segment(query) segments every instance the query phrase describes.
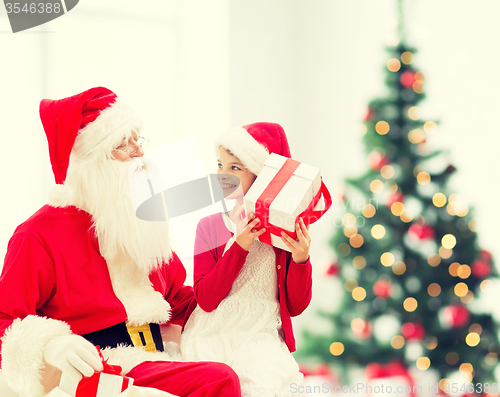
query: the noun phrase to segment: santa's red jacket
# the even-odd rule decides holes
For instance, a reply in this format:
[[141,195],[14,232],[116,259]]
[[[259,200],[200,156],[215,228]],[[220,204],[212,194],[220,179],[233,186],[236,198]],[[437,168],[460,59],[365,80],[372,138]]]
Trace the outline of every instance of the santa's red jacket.
[[[146,322],[159,324],[168,321],[182,326],[186,311],[193,295],[192,287],[183,285],[187,273],[179,259],[174,253],[169,263],[164,263],[152,273],[141,278],[113,280],[116,288],[125,282],[130,297],[128,314],[123,303],[115,294],[112,283],[113,276],[108,269],[108,264],[100,253],[91,215],[73,206],[58,208],[46,205],[17,228],[9,242],[8,249],[0,280],[0,311],[1,361],[4,372],[28,395],[39,395],[41,388],[40,370],[44,367],[42,350],[48,340],[58,335],[75,334],[83,335],[104,329],[125,321]],[[124,370],[139,363],[122,363]],[[150,360],[153,354],[167,353],[145,353]]]

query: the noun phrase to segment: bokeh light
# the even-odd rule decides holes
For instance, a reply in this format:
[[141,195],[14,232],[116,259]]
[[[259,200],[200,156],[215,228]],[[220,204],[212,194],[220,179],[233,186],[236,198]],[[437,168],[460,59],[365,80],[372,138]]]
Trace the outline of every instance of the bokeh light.
[[420,119],[420,110],[417,106],[413,106],[408,109],[408,117],[413,120],[417,120]]
[[454,293],[459,297],[464,297],[467,293],[469,290],[467,284],[460,282],[461,283],[457,283],[454,288]]
[[409,312],[412,312],[416,310],[418,306],[418,303],[415,298],[411,297],[404,299],[403,305],[404,309]]
[[383,225],[377,224],[378,225],[374,225],[371,230],[371,235],[376,239],[381,239],[385,236],[386,232],[385,228]]
[[429,285],[427,290],[429,295],[433,297],[438,297],[441,292],[441,287],[440,285],[436,283],[433,283]]
[[381,180],[375,179],[370,184],[370,190],[374,193],[378,193],[382,192],[384,188],[384,184]]
[[376,212],[376,207],[371,204],[365,204],[362,210],[363,217],[364,215],[366,218],[370,218],[374,216]]
[[410,65],[413,61],[414,55],[410,51],[406,51],[401,54],[401,59],[402,63],[407,64],[405,65]]
[[399,60],[395,58],[391,58],[387,63],[387,67],[389,71],[393,72],[397,72],[401,68],[401,64]]
[[435,206],[441,208],[439,207],[443,207],[446,204],[447,200],[446,196],[442,193],[436,193],[433,197],[432,201]]
[[392,266],[392,270],[394,274],[399,275],[401,275],[405,273],[406,269],[406,265],[404,262],[400,261],[396,261]]
[[362,256],[356,256],[353,260],[353,267],[360,270],[364,268],[366,265],[366,259]]
[[474,332],[470,332],[466,337],[466,344],[471,347],[474,347],[478,345],[480,341],[480,335]]
[[377,133],[381,135],[385,135],[389,132],[390,128],[389,124],[385,121],[380,121],[376,123],[375,129]]
[[427,370],[430,366],[430,359],[427,357],[421,357],[416,361],[416,365],[419,370]]
[[386,165],[382,167],[380,172],[383,178],[388,179],[392,178],[394,176],[395,172],[394,168],[390,165]]
[[405,339],[400,335],[396,335],[391,338],[391,346],[395,349],[401,349],[405,344]]
[[433,267],[434,267],[438,266],[441,262],[441,258],[438,254],[434,253],[430,255],[429,255],[427,259],[429,265]]
[[454,235],[450,234],[446,234],[442,239],[441,242],[442,246],[448,249],[452,249],[455,247],[456,243],[456,239]]
[[393,254],[389,252],[386,252],[382,254],[380,258],[380,262],[383,263],[381,264],[387,267],[391,266],[394,264],[395,258]]
[[398,201],[391,205],[391,213],[396,216],[401,216],[404,212],[405,208],[403,203]]
[[345,349],[343,344],[339,342],[335,342],[331,344],[329,349],[331,354],[337,356],[341,355],[344,351],[344,349]]
[[359,234],[356,234],[351,237],[350,237],[349,241],[352,247],[354,248],[358,248],[362,246],[364,241],[363,237]]
[[424,123],[424,132],[429,135],[431,135],[435,133],[437,129],[437,125],[435,122],[431,121],[426,121],[428,122]]
[[353,299],[357,301],[361,301],[365,299],[366,295],[366,291],[364,288],[360,287],[357,287],[352,291],[352,295]]

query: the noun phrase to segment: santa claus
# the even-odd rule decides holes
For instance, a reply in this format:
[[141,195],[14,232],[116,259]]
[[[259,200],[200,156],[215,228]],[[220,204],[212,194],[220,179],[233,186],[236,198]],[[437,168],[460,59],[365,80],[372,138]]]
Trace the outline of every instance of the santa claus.
[[109,89],[97,87],[71,97],[58,100],[42,100],[40,107],[41,120],[48,139],[50,158],[57,185],[51,191],[49,202],[16,229],[9,243],[0,281],[0,312],[1,366],[11,388],[23,396],[38,397],[57,387],[62,371],[77,380],[102,370],[102,362],[95,346],[99,345],[109,364],[121,365],[123,374],[134,379],[134,385],[150,387],[180,396],[241,396],[239,382],[234,372],[223,363],[187,363],[173,361],[172,352],[165,351],[159,326],[166,323],[182,325],[185,313],[193,295],[192,288],[184,285],[186,273],[182,263],[172,250],[167,222],[148,222],[139,220],[135,215],[129,188],[129,173],[142,169],[142,163],[135,164],[143,155],[140,118]]

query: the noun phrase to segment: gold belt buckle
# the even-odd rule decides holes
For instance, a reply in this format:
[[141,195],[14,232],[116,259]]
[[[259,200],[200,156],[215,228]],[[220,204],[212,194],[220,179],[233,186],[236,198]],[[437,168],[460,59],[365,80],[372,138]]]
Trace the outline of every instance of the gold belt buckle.
[[[137,347],[142,347],[145,351],[152,352],[156,352],[156,346],[153,339],[152,333],[150,327],[148,323],[138,326],[132,326],[127,324],[127,330],[131,338],[133,345]],[[140,337],[142,333],[143,338]],[[144,338],[145,343],[142,342]]]

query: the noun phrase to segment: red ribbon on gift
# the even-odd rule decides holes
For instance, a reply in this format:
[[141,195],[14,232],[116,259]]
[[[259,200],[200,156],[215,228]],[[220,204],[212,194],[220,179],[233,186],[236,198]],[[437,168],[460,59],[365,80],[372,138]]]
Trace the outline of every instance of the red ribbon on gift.
[[[266,229],[265,233],[259,236],[259,240],[267,244],[272,245],[271,240],[271,234],[280,236],[283,231],[295,240],[297,236],[295,231],[291,232],[269,223],[269,208],[274,200],[292,176],[300,164],[300,162],[288,158],[271,181],[258,198],[255,205],[255,217],[259,217],[261,226]],[[332,203],[331,197],[329,192],[321,179],[321,187],[307,208],[294,220],[296,224],[301,216],[306,226],[315,222],[331,207]],[[323,210],[313,211],[323,194],[325,202],[325,207]]]
[[[79,383],[76,390],[75,397],[90,397],[96,396],[98,389],[99,385],[100,375],[102,373],[121,376],[122,368],[117,365],[111,365],[107,363],[108,359],[105,360],[100,350],[100,346],[96,346],[103,365],[103,371],[99,372],[95,372],[91,377],[84,377]],[[129,379],[124,376],[123,380],[121,392],[125,391],[129,385]]]
[[408,383],[411,387],[410,395],[414,395],[413,384],[413,379],[410,375],[407,368],[400,360],[394,360],[385,365],[378,363],[371,363],[367,365],[366,370],[367,379],[386,378],[400,376],[405,378]]

